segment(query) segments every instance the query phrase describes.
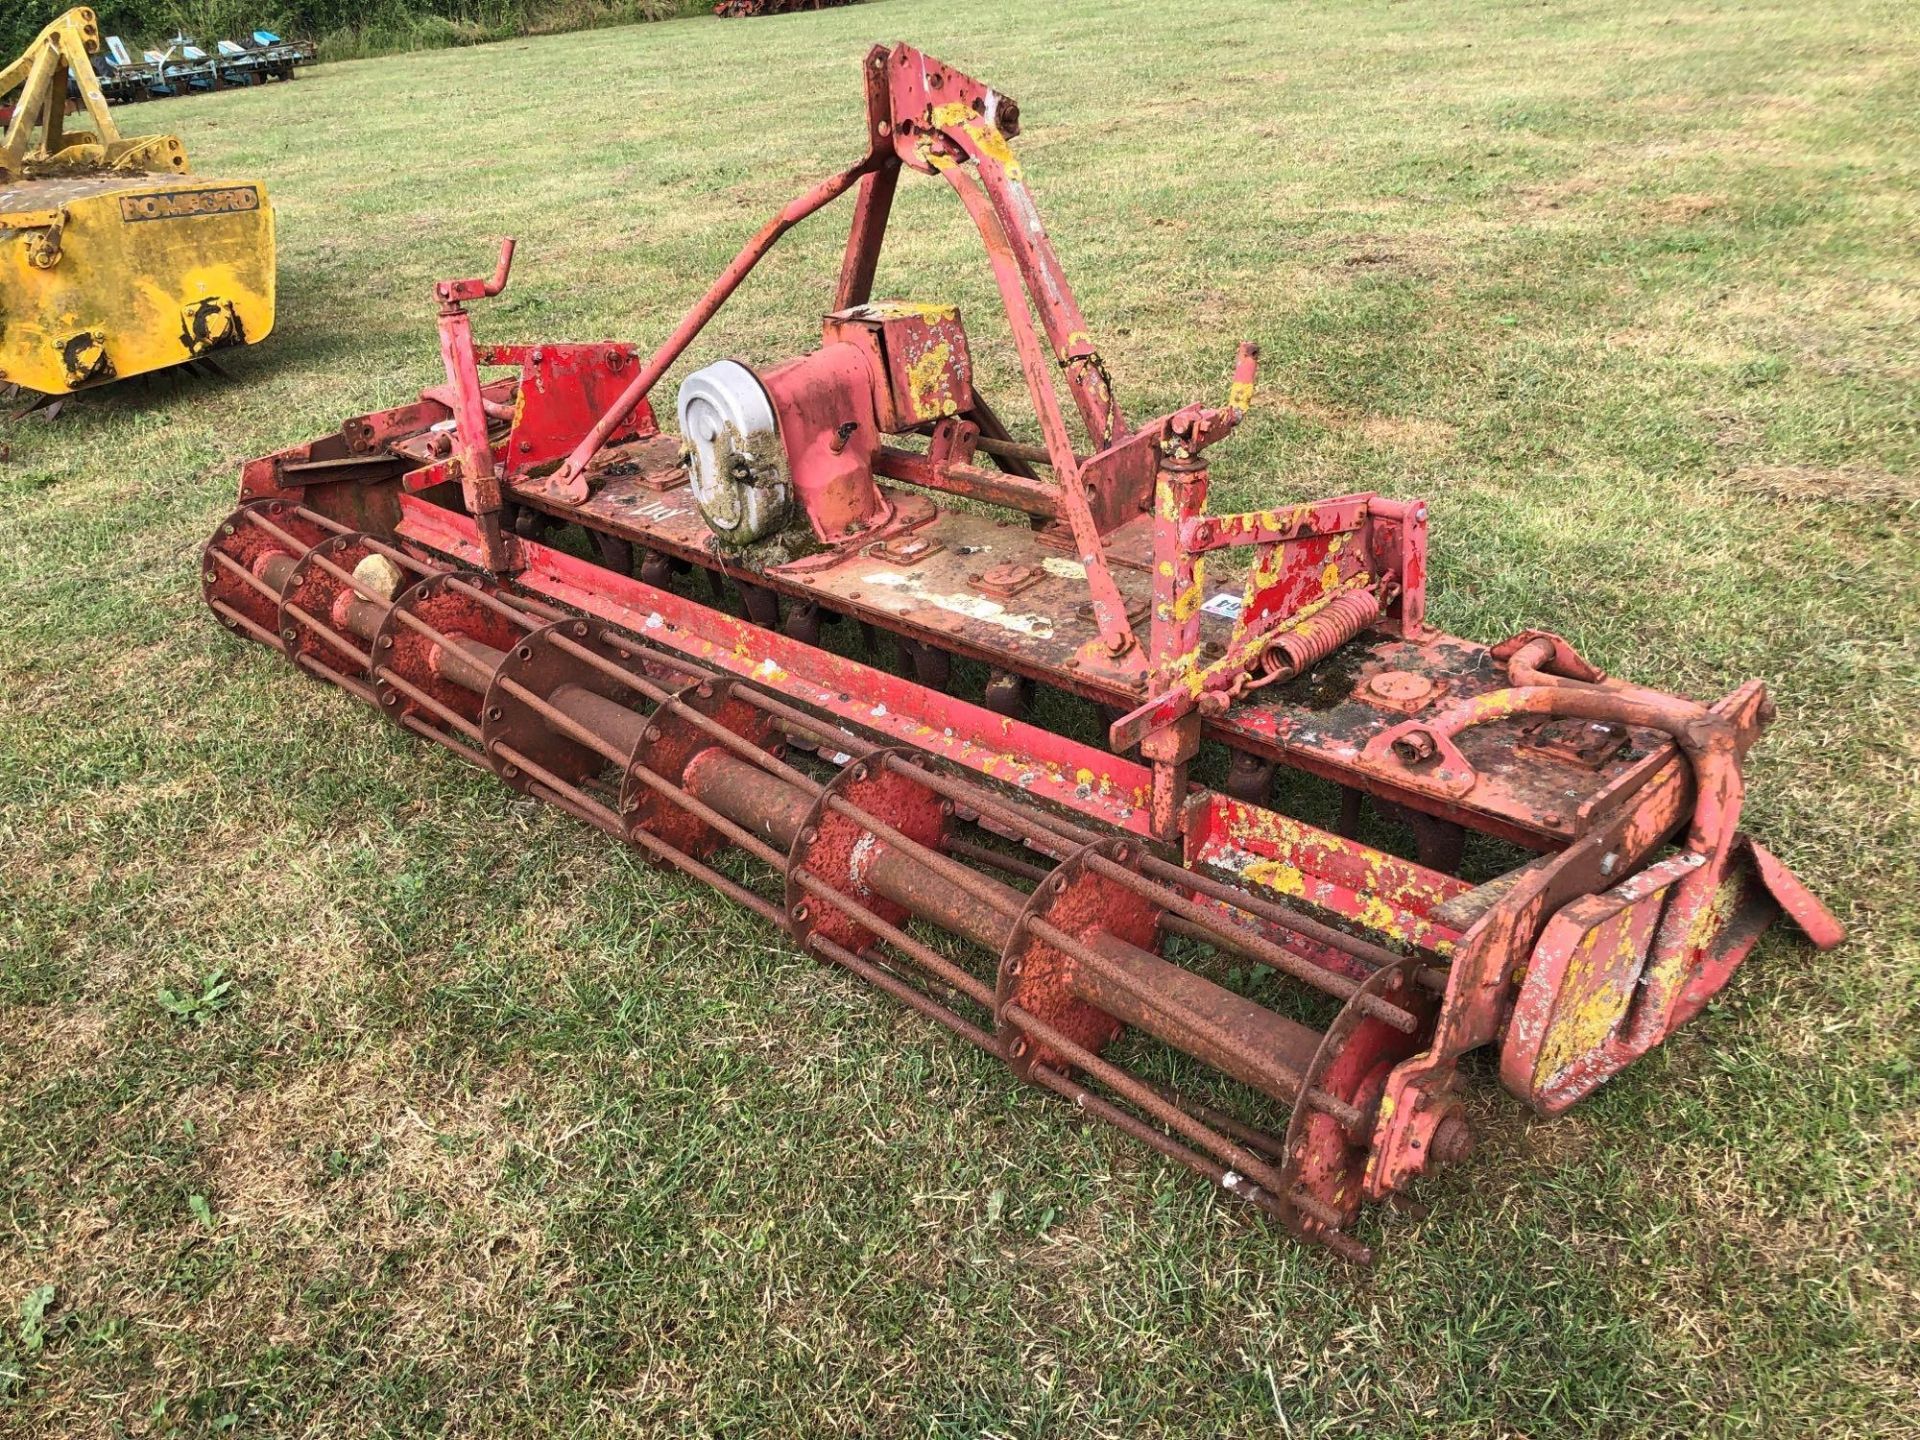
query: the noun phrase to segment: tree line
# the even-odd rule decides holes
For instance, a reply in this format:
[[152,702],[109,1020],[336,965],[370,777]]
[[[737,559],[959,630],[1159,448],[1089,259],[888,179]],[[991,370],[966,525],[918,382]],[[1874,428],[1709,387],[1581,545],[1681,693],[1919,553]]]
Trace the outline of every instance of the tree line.
[[[209,50],[217,39],[241,39],[260,28],[287,38],[318,41],[323,58],[341,58],[409,49],[480,43],[523,35],[664,18],[708,8],[697,0],[95,0],[103,34],[121,36],[132,50],[162,49],[174,34],[187,34]],[[0,66],[15,57],[44,26],[71,7],[70,0],[17,0],[0,6]]]

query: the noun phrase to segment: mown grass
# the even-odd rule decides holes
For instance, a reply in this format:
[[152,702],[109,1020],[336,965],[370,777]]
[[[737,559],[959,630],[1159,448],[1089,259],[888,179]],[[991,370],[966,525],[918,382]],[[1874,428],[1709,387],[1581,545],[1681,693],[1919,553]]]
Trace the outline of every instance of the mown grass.
[[[281,215],[282,323],[272,342],[228,360],[233,382],[132,385],[10,429],[0,496],[0,1428],[8,1434],[1744,1435],[1913,1433],[1915,1304],[1916,664],[1915,40],[1902,4],[1147,4],[969,7],[899,0],[777,21],[672,23],[322,69],[294,85],[163,108],[203,172],[264,176]],[[1700,695],[1764,676],[1783,717],[1751,762],[1751,826],[1837,904],[1855,939],[1828,957],[1774,935],[1701,1022],[1562,1121],[1528,1121],[1482,1072],[1474,1161],[1424,1186],[1427,1216],[1384,1215],[1375,1272],[1346,1273],[784,945],[737,912],[412,742],[216,629],[199,605],[193,551],[229,506],[237,463],[435,380],[429,282],[485,269],[502,232],[523,242],[514,287],[479,318],[488,336],[654,339],[759,218],[857,143],[859,55],[888,38],[910,38],[1022,99],[1029,172],[1133,413],[1221,392],[1236,339],[1263,343],[1263,400],[1216,470],[1221,504],[1369,487],[1433,501],[1436,619],[1481,639],[1548,623],[1609,669]],[[952,204],[922,184],[907,191],[881,290],[963,303],[992,394],[1016,390],[985,274]],[[838,227],[810,225],[770,259],[700,352],[776,357],[809,343],[838,258]],[[233,987],[182,1016],[159,993],[201,997],[216,969]]]

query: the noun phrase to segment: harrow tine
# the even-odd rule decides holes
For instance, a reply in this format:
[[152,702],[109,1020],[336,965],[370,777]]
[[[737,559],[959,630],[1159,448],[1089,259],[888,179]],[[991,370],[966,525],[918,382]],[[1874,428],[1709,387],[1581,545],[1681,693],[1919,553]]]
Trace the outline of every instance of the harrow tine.
[[[634,645],[637,659],[643,657],[643,663],[656,665],[677,671],[691,680],[710,682],[720,678],[715,672],[661,649],[629,641]],[[604,657],[577,645],[563,636],[556,635],[553,642],[582,662],[600,670],[609,677],[640,688],[633,671],[625,670]],[[643,690],[653,699],[662,697]],[[556,612],[555,619],[563,618]]]
[[370,657],[327,625],[296,604],[283,602],[284,612],[298,620],[308,629],[320,635],[338,650],[356,661],[360,668],[365,669],[370,663]]
[[808,938],[807,947],[810,951],[823,955],[995,1058],[1004,1060],[1004,1051],[998,1039],[894,976],[822,935],[815,934]]
[[[1047,1066],[1037,1064],[1032,1071],[1034,1081],[1160,1154],[1184,1166],[1284,1224],[1292,1225],[1293,1218],[1285,1204],[1238,1172],[1214,1162],[1205,1155],[1145,1123],[1135,1115]],[[1363,1265],[1370,1263],[1372,1252],[1336,1232],[1327,1232],[1319,1237],[1346,1260]]]
[[556,803],[564,802],[569,812],[616,837],[625,838],[626,827],[617,813],[511,746],[497,740],[489,749],[490,753],[500,756],[506,763],[502,768],[503,778],[517,778],[515,771],[524,772],[540,785]]
[[750,687],[740,692],[740,698],[776,719],[806,731],[820,740],[832,743],[842,751],[857,758],[862,758],[880,747],[831,722],[775,699],[756,689]]
[[795,883],[823,902],[833,905],[859,924],[871,930],[913,960],[920,968],[990,1011],[995,1003],[993,989],[867,908],[813,876],[801,873],[795,875]]
[[499,615],[508,621],[530,631],[537,629],[543,624],[551,624],[569,617],[556,608],[518,597],[515,604],[510,605],[454,574],[448,576],[446,582],[448,588]]
[[488,768],[484,759],[474,750],[450,741],[443,732],[435,729],[412,715],[395,716],[396,722],[404,728],[442,748],[461,759],[482,769]]
[[224,553],[213,552],[211,558],[241,582],[277,605],[280,595],[279,590],[270,585],[264,580],[250,572]]
[[785,918],[779,906],[762,896],[651,835],[643,831],[629,830],[628,839],[663,862],[709,885],[777,929],[786,930]]
[[953,838],[947,844],[948,853],[960,859],[997,869],[1020,878],[1035,881],[1043,881],[1051,872],[1051,868],[1030,863],[963,839]]
[[224,602],[216,600],[211,606],[215,613],[231,626],[241,630],[262,645],[272,647],[276,641],[276,636],[258,625]]
[[311,655],[295,656],[294,664],[301,670],[326,683],[334,685],[368,704],[373,704],[373,693],[359,681],[336,670]]
[[[1217,880],[1200,872],[1176,866],[1149,855],[1141,863],[1142,873],[1173,889],[1187,889],[1228,906],[1242,910],[1275,927],[1303,937],[1366,964],[1371,971],[1400,963],[1403,956],[1223,881]],[[1420,983],[1436,992],[1445,988],[1445,972],[1422,970]],[[1246,939],[1243,931],[1236,938]]]
[[[1306,1089],[1301,1071],[1269,1052],[1262,1064],[1251,1065],[1241,1058],[1243,1040],[1181,998],[1176,990],[1145,985],[1123,963],[1102,954],[1049,923],[1030,918],[1028,927],[1048,944],[1072,957],[1102,981],[1085,997],[1110,1014],[1168,1040],[1167,1027],[1177,1027],[1186,1042],[1175,1047],[1203,1056],[1229,1073],[1288,1102],[1304,1094],[1308,1102],[1349,1126],[1357,1126],[1365,1117],[1353,1106],[1325,1092]],[[1293,1025],[1271,1012],[1260,1010],[1275,1023],[1276,1043],[1261,1049],[1278,1050],[1285,1044],[1285,1034],[1277,1027]],[[1170,973],[1180,968],[1155,960]]]

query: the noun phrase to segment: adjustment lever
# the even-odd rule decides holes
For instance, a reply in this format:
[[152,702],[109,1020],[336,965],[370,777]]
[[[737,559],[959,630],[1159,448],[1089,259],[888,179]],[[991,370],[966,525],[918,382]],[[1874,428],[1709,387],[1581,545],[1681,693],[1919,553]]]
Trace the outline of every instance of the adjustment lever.
[[507,285],[517,242],[512,236],[503,240],[496,269],[491,278],[472,278],[440,281],[435,284],[435,297],[444,307],[472,300],[497,296]]

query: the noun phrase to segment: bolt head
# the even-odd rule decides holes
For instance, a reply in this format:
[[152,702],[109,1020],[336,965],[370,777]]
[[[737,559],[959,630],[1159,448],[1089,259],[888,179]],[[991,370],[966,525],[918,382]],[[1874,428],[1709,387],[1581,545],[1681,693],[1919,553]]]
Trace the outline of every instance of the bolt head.
[[1392,741],[1392,749],[1403,761],[1414,762],[1429,760],[1436,754],[1437,748],[1431,735],[1421,730],[1414,730]]

